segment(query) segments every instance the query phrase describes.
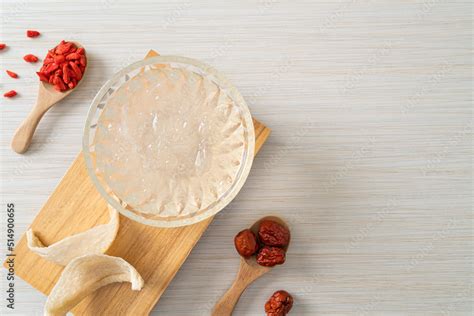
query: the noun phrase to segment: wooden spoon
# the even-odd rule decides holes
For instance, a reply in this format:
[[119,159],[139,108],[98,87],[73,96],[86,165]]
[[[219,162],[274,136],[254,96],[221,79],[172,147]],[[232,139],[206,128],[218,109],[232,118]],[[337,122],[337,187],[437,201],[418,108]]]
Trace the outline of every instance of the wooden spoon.
[[[212,316],[230,316],[232,313],[239,299],[246,288],[257,279],[272,269],[272,267],[267,267],[259,265],[256,261],[255,256],[245,258],[241,256],[240,267],[236,277],[232,285],[216,304],[212,313]],[[280,218],[273,216],[267,216],[254,223],[250,229],[258,236],[258,229],[262,220],[272,220],[284,226],[289,230],[287,224]],[[287,250],[288,245],[283,249]]]
[[[45,113],[55,104],[67,96],[73,91],[76,90],[79,85],[84,79],[88,66],[86,66],[82,78],[74,88],[63,92],[60,92],[54,89],[53,85],[42,81],[40,81],[38,94],[36,104],[22,123],[18,128],[15,133],[12,140],[11,146],[14,151],[20,154],[25,153],[28,149],[31,143],[34,133],[39,122]],[[83,47],[78,42],[72,42],[78,47]]]

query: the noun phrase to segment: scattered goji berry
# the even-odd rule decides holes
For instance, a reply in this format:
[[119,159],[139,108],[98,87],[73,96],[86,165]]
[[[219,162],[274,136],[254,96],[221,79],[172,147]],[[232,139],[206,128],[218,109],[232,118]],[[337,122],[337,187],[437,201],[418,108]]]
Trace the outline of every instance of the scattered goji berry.
[[6,92],[4,95],[4,97],[11,98],[16,96],[17,94],[18,93],[14,90],[13,90]]
[[14,72],[7,70],[6,69],[7,74],[12,78],[18,78],[18,75]]
[[29,37],[31,38],[38,37],[40,34],[40,32],[33,30],[27,30],[26,34],[28,38]]
[[35,57],[37,56],[30,54],[26,54],[28,55],[25,55],[23,59],[27,62],[34,63],[36,63],[38,61],[38,57]]
[[4,50],[2,49],[6,48],[6,44],[2,43],[0,43],[0,50]]

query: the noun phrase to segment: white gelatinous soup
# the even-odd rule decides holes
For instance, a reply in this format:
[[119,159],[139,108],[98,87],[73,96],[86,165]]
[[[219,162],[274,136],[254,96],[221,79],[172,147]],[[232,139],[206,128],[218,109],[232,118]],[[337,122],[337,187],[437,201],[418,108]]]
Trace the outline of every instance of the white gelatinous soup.
[[108,100],[98,122],[96,135],[94,140],[97,163],[97,174],[104,179],[113,192],[120,200],[133,208],[149,214],[158,214],[163,217],[174,217],[189,216],[209,208],[229,190],[235,181],[242,163],[246,145],[245,130],[239,109],[225,91],[209,79],[189,70],[167,66],[143,71],[119,87]]

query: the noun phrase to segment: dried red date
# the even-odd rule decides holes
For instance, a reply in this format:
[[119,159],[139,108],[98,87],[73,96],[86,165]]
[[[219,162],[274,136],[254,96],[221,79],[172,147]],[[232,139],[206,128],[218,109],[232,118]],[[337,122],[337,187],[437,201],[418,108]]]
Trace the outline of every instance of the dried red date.
[[239,254],[245,257],[249,257],[256,253],[258,249],[258,245],[255,234],[249,229],[245,229],[237,234],[234,239],[234,241],[235,247]]
[[284,263],[286,258],[285,254],[285,250],[281,249],[282,248],[265,246],[261,248],[257,255],[257,263],[263,266],[272,267],[276,265],[279,265]]
[[290,237],[289,230],[285,227],[274,221],[270,220],[265,220],[260,223],[258,234],[260,241],[266,245],[269,246],[283,247],[288,245]]
[[279,290],[274,293],[265,304],[265,311],[268,316],[285,316],[291,309],[293,305],[293,299],[291,295],[287,292],[283,290]]

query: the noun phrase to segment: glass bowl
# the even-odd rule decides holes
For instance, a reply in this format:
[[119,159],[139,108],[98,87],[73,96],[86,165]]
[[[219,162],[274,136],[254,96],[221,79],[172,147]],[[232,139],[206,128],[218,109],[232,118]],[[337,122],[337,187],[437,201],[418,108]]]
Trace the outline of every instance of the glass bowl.
[[[86,121],[83,138],[83,152],[89,176],[99,192],[106,200],[112,206],[122,214],[127,217],[143,224],[160,227],[178,227],[193,224],[215,215],[233,200],[242,187],[248,176],[254,158],[255,136],[251,114],[245,101],[238,91],[223,75],[213,68],[203,63],[193,59],[176,56],[158,56],[134,63],[124,68],[118,72],[101,88],[92,102]],[[158,213],[151,213],[130,205],[117,195],[98,170],[97,150],[94,141],[98,128],[98,122],[110,98],[119,87],[145,70],[154,69],[164,66],[189,71],[210,80],[214,84],[220,88],[219,92],[224,94],[233,101],[233,105],[237,108],[243,129],[243,153],[238,171],[228,190],[218,196],[214,202],[199,210],[188,214],[171,216],[163,216]],[[130,155],[136,154],[130,151]]]

